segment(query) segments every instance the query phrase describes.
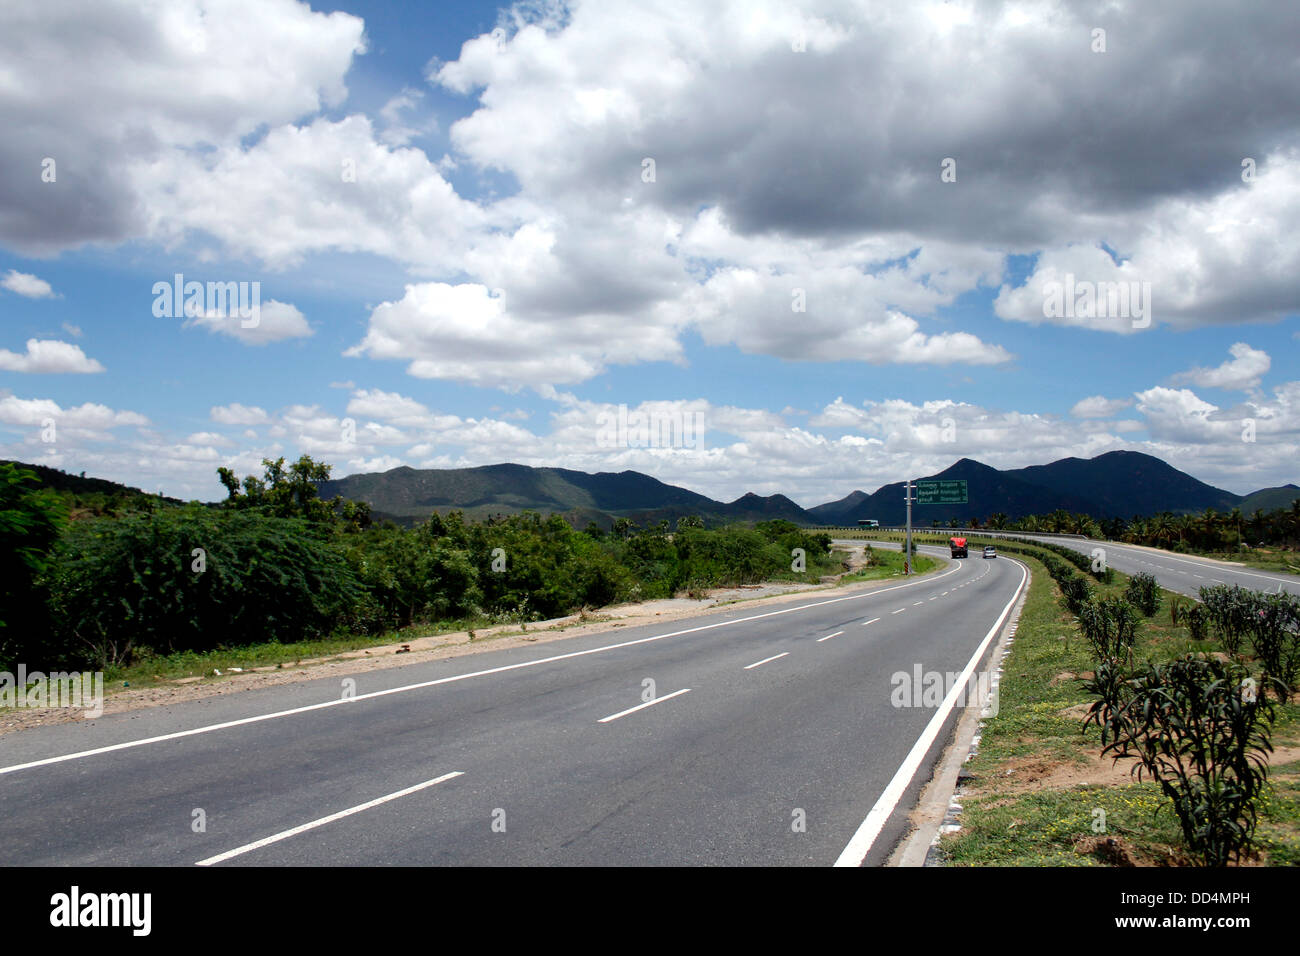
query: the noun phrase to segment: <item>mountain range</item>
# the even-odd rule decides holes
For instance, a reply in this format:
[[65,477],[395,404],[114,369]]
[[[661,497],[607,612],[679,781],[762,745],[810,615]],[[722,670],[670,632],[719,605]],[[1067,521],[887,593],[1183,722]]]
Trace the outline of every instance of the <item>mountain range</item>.
[[[410,526],[433,514],[460,510],[474,520],[529,511],[560,514],[579,528],[591,521],[607,529],[620,516],[644,526],[698,514],[710,525],[781,518],[803,525],[855,525],[859,519],[874,519],[887,526],[904,522],[903,482],[890,483],[869,494],[858,489],[838,500],[805,509],[786,496],[747,494],[725,503],[637,472],[597,473],[505,463],[471,468],[423,470],[403,466],[381,473],[358,474],[321,483],[320,495],[368,502],[375,516]],[[1088,459],[1066,458],[1044,465],[1002,471],[966,457],[928,479],[966,479],[970,498],[967,505],[914,505],[914,524],[959,523],[1003,512],[1010,519],[1062,509],[1099,518],[1144,515],[1239,509],[1244,515],[1290,507],[1300,496],[1300,485],[1288,484],[1241,496],[1204,483],[1151,455],[1119,450]],[[156,497],[109,480],[70,474],[45,466],[13,462],[37,472],[40,485],[75,494],[122,493]]]
[[[593,474],[565,469],[501,464],[470,468],[421,470],[403,466],[386,472],[354,475],[322,483],[321,494],[368,502],[375,514],[409,525],[433,513],[461,510],[475,520],[529,510],[561,514],[580,528],[590,521],[608,528],[616,518],[626,517],[642,525],[698,514],[709,524],[782,518],[804,525],[852,525],[860,519],[874,519],[891,526],[905,521],[903,482],[890,483],[869,494],[858,489],[841,499],[804,509],[784,495],[761,496],[751,493],[725,503],[633,471]],[[1113,451],[1090,459],[1066,458],[1044,465],[1002,471],[966,457],[928,479],[965,479],[968,483],[968,505],[915,505],[913,519],[915,524],[946,523],[1003,513],[1010,519],[1062,509],[1099,518],[1221,510],[1287,507],[1300,493],[1296,485],[1264,489],[1246,497],[1208,485],[1152,456],[1132,451]]]

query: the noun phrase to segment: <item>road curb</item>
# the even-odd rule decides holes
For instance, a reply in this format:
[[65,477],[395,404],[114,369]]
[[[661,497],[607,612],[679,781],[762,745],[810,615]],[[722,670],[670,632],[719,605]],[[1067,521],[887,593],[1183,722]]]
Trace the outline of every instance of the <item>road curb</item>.
[[[969,708],[964,711],[953,733],[951,742],[941,756],[931,779],[924,787],[910,816],[913,829],[891,854],[885,865],[893,867],[924,867],[945,865],[938,843],[944,834],[960,830],[962,772],[965,765],[977,753],[985,721],[990,715],[989,701],[985,700],[983,709]],[[988,674],[991,694],[997,694],[1006,659],[1014,642],[1020,616],[1032,585],[1032,572],[1027,565],[1017,561],[1024,566],[1028,575],[1025,586],[1011,612],[990,655],[987,667],[983,672]],[[968,680],[977,681],[979,671]]]

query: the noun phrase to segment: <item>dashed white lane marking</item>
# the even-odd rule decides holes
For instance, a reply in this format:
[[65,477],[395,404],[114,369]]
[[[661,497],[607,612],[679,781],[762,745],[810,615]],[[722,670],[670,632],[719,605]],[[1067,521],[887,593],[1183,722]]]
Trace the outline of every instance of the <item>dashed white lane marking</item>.
[[318,819],[197,862],[197,866],[210,866],[322,826],[425,789],[462,775],[463,772],[455,771],[336,813]]
[[901,608],[892,612],[891,613],[891,614],[895,614],[904,612],[907,608]]
[[841,635],[845,632],[841,631],[838,631],[831,634],[825,636],[821,638],[816,639],[816,642],[822,642]]
[[772,661],[778,660],[783,657],[788,656],[789,652],[785,652],[769,657],[744,667],[744,669],[752,669]]
[[863,622],[862,621],[862,626],[866,626],[879,621],[880,619],[879,617]]
[[606,723],[620,718],[684,694],[690,691],[688,687],[641,704],[598,720],[601,723]]
[[917,601],[919,602],[914,602],[913,606],[919,606],[923,604],[924,602]]
[[810,603],[621,642],[460,674],[453,675],[367,693],[348,698],[339,698],[279,711],[261,714],[169,733],[36,760],[20,764],[0,767],[0,775],[209,733],[260,722],[341,706],[353,706],[358,702],[471,679],[508,672],[654,642],[670,638],[797,612],[852,600],[860,600],[891,591],[937,580],[958,571],[959,565],[932,579],[925,577],[884,588]]

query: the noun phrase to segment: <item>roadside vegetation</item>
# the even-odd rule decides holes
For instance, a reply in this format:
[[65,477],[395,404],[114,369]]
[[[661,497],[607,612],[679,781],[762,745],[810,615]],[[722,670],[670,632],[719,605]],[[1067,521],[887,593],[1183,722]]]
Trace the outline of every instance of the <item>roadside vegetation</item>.
[[[169,507],[147,498],[102,503],[35,487],[34,475],[12,466],[0,466],[0,542],[5,571],[0,619],[0,669],[104,669],[110,678],[210,671],[222,662],[271,663],[453,630],[545,620],[613,604],[776,580],[812,583],[846,570],[842,554],[832,554],[830,538],[779,520],[707,530],[696,516],[643,529],[622,518],[611,529],[576,530],[560,517],[531,513],[472,523],[455,511],[410,529],[373,521],[365,505],[318,497],[318,484],[329,477],[330,467],[305,457],[296,462],[264,461],[264,475],[239,478],[225,468],[218,471],[229,497],[219,507],[197,503]],[[887,551],[864,574],[894,574]]]
[[1159,589],[1150,576],[1084,571],[1048,549],[989,540],[1000,552],[1015,551],[1035,572],[999,688],[998,713],[985,721],[978,752],[963,769],[961,831],[944,838],[941,848],[950,865],[1300,865],[1300,696],[1295,692],[1300,660],[1300,603],[1295,598],[1225,587],[1204,588],[1199,602]]

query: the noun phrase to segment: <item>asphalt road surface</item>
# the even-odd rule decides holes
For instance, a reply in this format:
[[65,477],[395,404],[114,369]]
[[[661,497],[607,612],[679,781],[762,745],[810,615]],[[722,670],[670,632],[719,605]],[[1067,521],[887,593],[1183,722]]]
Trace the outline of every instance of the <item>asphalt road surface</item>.
[[899,706],[899,674],[954,674],[987,658],[1027,576],[1019,561],[971,557],[907,581],[813,593],[789,603],[747,606],[667,624],[651,625],[355,675],[355,698],[345,701],[339,679],[323,679],[0,736],[0,865],[110,865],[878,865],[907,831],[905,817],[948,739],[966,697],[956,685],[940,707],[917,692]]
[[[1227,563],[1150,548],[1119,544],[1114,542],[1065,537],[1036,536],[1034,540],[1041,540],[1064,546],[1091,555],[1095,549],[1102,549],[1107,563],[1118,571],[1127,574],[1145,572],[1153,575],[1163,588],[1194,597],[1200,587],[1217,584],[1236,584],[1251,590],[1284,591],[1300,595],[1300,576],[1235,567]],[[972,532],[980,536],[987,536],[987,532]]]

